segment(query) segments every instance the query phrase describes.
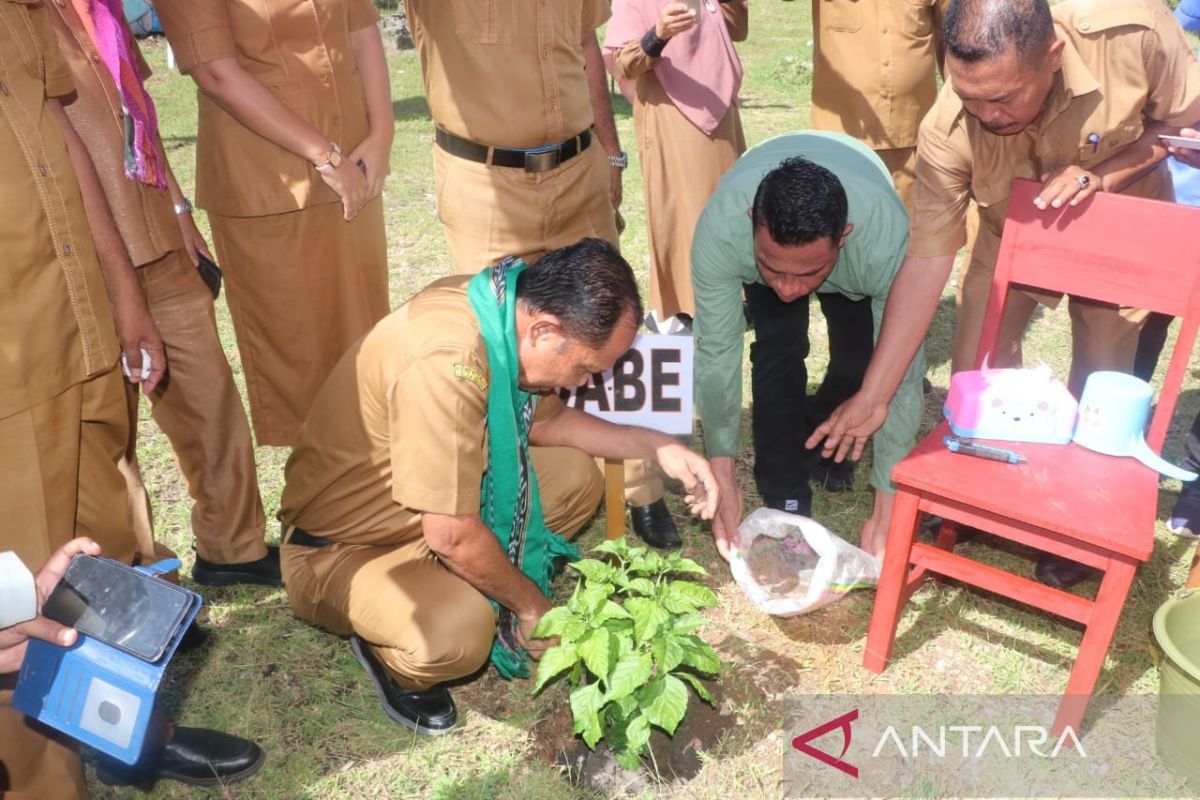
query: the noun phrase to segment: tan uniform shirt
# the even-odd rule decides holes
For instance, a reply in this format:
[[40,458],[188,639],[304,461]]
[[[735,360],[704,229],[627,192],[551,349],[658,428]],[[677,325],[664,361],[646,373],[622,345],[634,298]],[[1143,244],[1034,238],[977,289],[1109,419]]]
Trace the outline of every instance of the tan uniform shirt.
[[[366,103],[349,37],[353,31],[376,24],[380,16],[369,0],[155,0],[155,5],[181,70],[186,73],[200,64],[224,58],[233,58],[286,106],[349,154],[368,134]],[[309,162],[249,130],[202,92],[198,102],[197,167],[197,206],[224,216],[252,216],[287,212],[340,199],[321,179]]]
[[950,0],[812,0],[815,35],[812,98],[812,128],[844,132],[878,150],[914,147],[917,141],[918,128],[922,118],[933,105],[937,94],[935,40]]
[[327,380],[297,437],[286,468],[281,520],[317,535],[360,544],[396,543],[420,535],[420,511],[447,514],[477,514],[482,477],[486,464],[485,426],[489,375],[486,350],[465,291],[471,276],[459,275],[438,280],[388,316],[344,356]]
[[62,135],[46,101],[72,92],[71,76],[57,48],[46,11],[40,0],[0,0],[0,262],[5,280],[0,292],[0,418],[28,408],[114,366],[118,351],[113,320],[78,188]]
[[426,93],[433,121],[453,134],[493,146],[528,148],[560,142],[590,127],[593,121],[580,38],[606,21],[610,13],[608,0],[406,0],[407,17],[420,58]]
[[[73,5],[66,0],[49,4],[51,24],[78,94],[65,107],[69,118],[87,148],[97,172],[123,241],[135,266],[145,265],[174,250],[182,249],[184,244],[168,189],[151,186],[125,176],[123,115],[121,97],[109,71],[102,61]],[[151,74],[140,53],[135,49],[143,79]]]
[[[1060,71],[1039,120],[1020,133],[1009,137],[990,134],[966,111],[949,85],[944,87],[935,106],[921,126],[909,256],[942,257],[954,254],[965,242],[965,217],[969,197],[979,205],[981,229],[973,257],[982,264],[994,266],[1012,182],[1015,178],[1037,179],[1043,174],[1071,164],[1092,168],[1139,139],[1148,120],[1183,126],[1200,120],[1200,68],[1178,24],[1159,0],[1073,0],[1051,7],[1059,37],[1065,40]],[[1173,195],[1165,163],[1127,188],[1125,194],[1169,200]]]

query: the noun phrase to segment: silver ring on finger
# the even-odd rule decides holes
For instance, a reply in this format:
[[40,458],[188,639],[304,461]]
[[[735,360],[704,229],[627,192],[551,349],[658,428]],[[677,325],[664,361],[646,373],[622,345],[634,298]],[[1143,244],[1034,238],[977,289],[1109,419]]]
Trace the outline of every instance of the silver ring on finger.
[[1081,189],[1087,189],[1090,184],[1090,177],[1085,174],[1079,175],[1076,179],[1080,185]]

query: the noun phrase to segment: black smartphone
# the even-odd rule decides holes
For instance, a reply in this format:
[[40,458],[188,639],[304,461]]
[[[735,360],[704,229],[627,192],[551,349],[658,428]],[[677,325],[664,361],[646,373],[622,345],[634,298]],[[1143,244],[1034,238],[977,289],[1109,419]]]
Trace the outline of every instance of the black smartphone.
[[220,292],[223,274],[218,265],[201,252],[197,252],[199,263],[197,268],[202,279],[212,293],[214,301],[218,298]]
[[42,615],[120,650],[152,663],[161,658],[194,601],[194,597],[178,586],[145,574],[114,560],[81,554],[75,557],[42,608]]

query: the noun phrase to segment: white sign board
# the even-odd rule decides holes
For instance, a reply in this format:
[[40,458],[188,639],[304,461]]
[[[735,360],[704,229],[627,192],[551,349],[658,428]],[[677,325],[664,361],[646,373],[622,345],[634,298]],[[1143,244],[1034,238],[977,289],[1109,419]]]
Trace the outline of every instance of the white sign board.
[[693,409],[693,368],[694,340],[691,336],[652,334],[646,333],[638,336],[630,350],[618,359],[611,371],[591,376],[587,384],[562,394],[565,404],[614,423],[642,426],[673,435],[690,435],[692,431]]

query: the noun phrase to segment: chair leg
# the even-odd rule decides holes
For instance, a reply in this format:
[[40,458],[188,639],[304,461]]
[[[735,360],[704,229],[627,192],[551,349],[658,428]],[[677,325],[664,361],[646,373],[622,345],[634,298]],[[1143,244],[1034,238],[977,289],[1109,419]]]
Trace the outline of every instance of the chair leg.
[[890,658],[910,561],[910,555],[918,518],[918,495],[898,489],[889,526],[880,583],[877,588],[863,661],[864,667],[874,672],[882,672]]
[[938,530],[936,538],[936,546],[941,549],[952,552],[957,543],[959,527],[958,523],[951,520],[943,520]]
[[1078,734],[1091,695],[1101,671],[1124,604],[1136,573],[1136,563],[1110,558],[1097,594],[1089,622],[1085,630],[1076,660],[1068,680],[1066,691],[1055,720],[1053,731],[1056,736],[1069,725]]
[[[958,523],[951,520],[944,519],[937,529],[935,546],[948,552],[953,552],[957,542],[959,527]],[[932,578],[936,586],[941,587],[945,584],[945,577],[934,572]]]

